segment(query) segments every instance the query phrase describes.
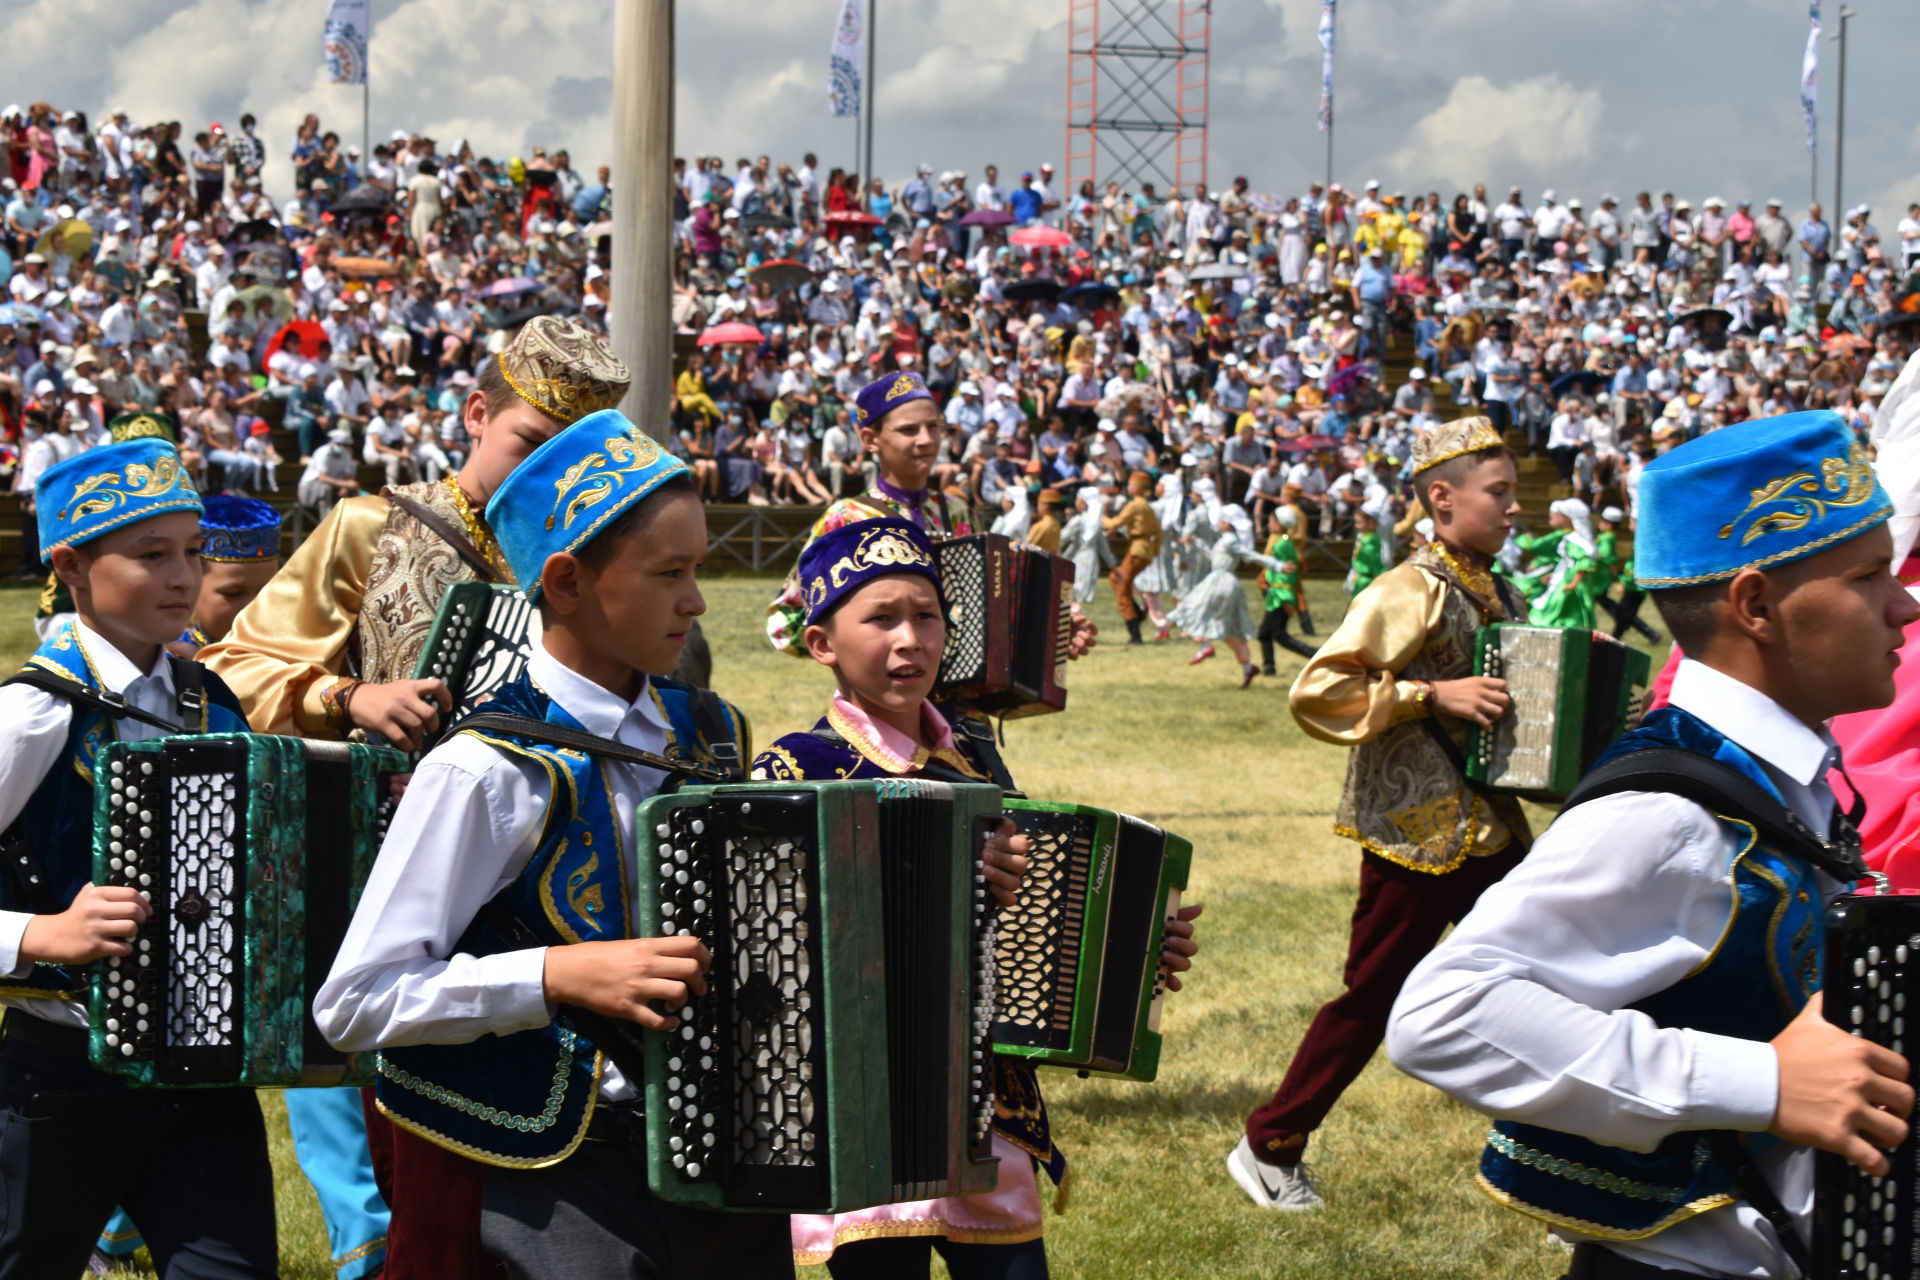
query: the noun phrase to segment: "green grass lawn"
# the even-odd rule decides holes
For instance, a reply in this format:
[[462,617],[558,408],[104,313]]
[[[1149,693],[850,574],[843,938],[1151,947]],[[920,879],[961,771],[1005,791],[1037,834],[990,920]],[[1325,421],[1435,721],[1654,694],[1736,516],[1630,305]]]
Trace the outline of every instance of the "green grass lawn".
[[[1071,670],[1071,711],[1006,726],[1006,755],[1015,777],[1030,794],[1126,810],[1187,835],[1196,850],[1188,900],[1205,902],[1198,967],[1166,1013],[1167,1050],[1157,1084],[1142,1086],[1043,1073],[1058,1139],[1073,1164],[1071,1205],[1046,1227],[1054,1275],[1088,1280],[1163,1275],[1212,1280],[1246,1277],[1545,1280],[1560,1274],[1565,1257],[1548,1246],[1543,1229],[1488,1202],[1471,1184],[1483,1121],[1377,1059],[1345,1097],[1311,1148],[1329,1208],[1313,1215],[1270,1215],[1250,1205],[1223,1168],[1246,1112],[1273,1089],[1316,1006],[1337,991],[1357,876],[1356,847],[1329,832],[1346,753],[1305,739],[1288,715],[1284,695],[1301,661],[1282,652],[1279,677],[1240,691],[1230,654],[1190,669],[1185,642],[1129,649],[1105,588],[1094,610],[1105,643]],[[730,578],[711,583],[706,627],[715,651],[716,688],[749,712],[758,742],[813,723],[831,690],[822,670],[773,653],[762,639],[763,606],[775,587],[769,580]],[[333,1275],[314,1198],[294,1163],[279,1099],[265,1095],[278,1175],[283,1273],[288,1280],[326,1280]],[[11,664],[31,649],[31,590],[0,590],[0,660]],[[1309,583],[1323,635],[1344,609],[1337,582]]]

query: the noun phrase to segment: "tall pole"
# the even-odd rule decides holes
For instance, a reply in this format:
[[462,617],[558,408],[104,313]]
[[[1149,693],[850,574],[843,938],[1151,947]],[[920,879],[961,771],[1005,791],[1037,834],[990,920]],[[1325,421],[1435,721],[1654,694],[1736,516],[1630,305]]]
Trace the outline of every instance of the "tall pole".
[[864,210],[867,206],[866,193],[873,179],[873,121],[876,90],[875,77],[876,16],[877,0],[868,0],[865,37],[865,63],[862,99],[862,125],[864,132],[863,158],[861,166],[861,193],[856,207]]
[[1847,49],[1847,23],[1855,12],[1844,4],[1839,11],[1839,30],[1834,38],[1839,45],[1839,57],[1837,87],[1835,164],[1835,194],[1829,225],[1835,228],[1831,249],[1838,249],[1839,229],[1845,222],[1844,206],[1842,202],[1843,180]]
[[629,368],[633,384],[623,403],[629,417],[654,436],[664,435],[672,384],[672,331],[673,193],[672,178],[675,0],[616,0],[614,30],[614,172],[616,176],[610,316],[612,346]]
[[368,2],[366,45],[368,52],[362,71],[363,97],[363,145],[361,151],[361,171],[358,182],[365,183],[372,156],[370,141],[370,66],[372,15],[372,0]]
[[1334,143],[1333,121],[1330,117],[1326,131],[1325,189],[1330,190],[1333,181]]

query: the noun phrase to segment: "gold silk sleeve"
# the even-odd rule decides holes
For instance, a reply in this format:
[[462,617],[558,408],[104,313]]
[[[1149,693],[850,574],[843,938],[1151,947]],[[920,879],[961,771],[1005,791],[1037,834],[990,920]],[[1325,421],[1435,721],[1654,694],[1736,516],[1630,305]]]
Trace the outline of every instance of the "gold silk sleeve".
[[1389,571],[1353,600],[1343,621],[1298,676],[1289,695],[1294,719],[1309,736],[1338,746],[1366,742],[1398,723],[1428,714],[1430,709],[1419,701],[1417,681],[1399,679],[1397,673],[1412,661],[1441,622],[1445,587],[1413,565],[1402,564]]
[[226,640],[203,649],[199,656],[236,694],[254,732],[314,737],[331,737],[319,693],[342,673],[352,633],[357,621],[375,550],[390,509],[386,499],[369,495],[339,502],[260,593],[239,613]]

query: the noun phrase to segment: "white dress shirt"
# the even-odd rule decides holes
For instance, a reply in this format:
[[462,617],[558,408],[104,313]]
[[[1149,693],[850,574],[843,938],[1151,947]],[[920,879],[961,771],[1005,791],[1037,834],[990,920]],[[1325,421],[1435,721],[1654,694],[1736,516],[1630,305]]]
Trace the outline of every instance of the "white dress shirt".
[[[0,738],[0,831],[12,826],[51,769],[61,766],[74,705],[64,698],[22,685],[0,687],[0,722],[9,728]],[[176,694],[165,652],[158,653],[153,666],[143,674],[119,649],[76,619],[73,632],[102,689],[120,694],[140,710],[172,720],[176,715]],[[0,911],[0,973],[15,980],[28,976],[33,966],[21,960],[20,949],[32,912]],[[89,1025],[84,1003],[0,997],[0,1005],[27,1010],[52,1022],[79,1027]],[[129,718],[116,722],[118,740],[137,741],[163,736],[163,730]],[[49,850],[37,849],[43,860],[49,860]]]
[[[468,1043],[489,1032],[502,1035],[543,1027],[555,1016],[544,990],[545,947],[478,956],[456,951],[454,946],[486,904],[519,876],[538,846],[550,795],[546,769],[528,759],[501,751],[469,735],[454,735],[430,752],[413,776],[395,815],[331,972],[314,1000],[314,1015],[320,1031],[337,1047],[354,1052],[401,1045]],[[667,726],[647,684],[630,704],[560,663],[543,647],[536,647],[526,670],[533,682],[593,735],[659,754],[666,748]],[[616,830],[625,844],[633,830],[635,807],[658,790],[665,774],[643,766],[606,760]],[[636,1097],[636,1089],[609,1060],[602,1076],[602,1095],[612,1101]],[[633,850],[623,847],[628,884],[634,883]]]
[[[1625,1007],[1677,984],[1713,953],[1730,918],[1734,840],[1703,807],[1669,794],[1626,793],[1591,801],[1552,824],[1519,867],[1485,893],[1461,925],[1414,970],[1394,1007],[1386,1046],[1395,1064],[1477,1110],[1645,1153],[1673,1132],[1716,1128],[1759,1133],[1771,1124],[1777,1099],[1778,1063],[1769,1043],[1658,1026],[1648,1015]],[[1829,829],[1835,805],[1825,777],[1838,755],[1830,735],[1807,728],[1764,694],[1696,661],[1686,660],[1676,673],[1671,700],[1755,756],[1793,810],[1818,832]],[[1743,1202],[1696,1216],[1638,1242],[1602,1241],[1608,1249],[1643,1263],[1709,1276],[1780,1276],[1794,1271],[1759,1212]],[[1804,1225],[1812,1209],[1812,1151],[1779,1143],[1757,1161],[1784,1206]],[[1556,1227],[1568,1241],[1591,1239]],[[1829,897],[1840,887],[1822,878]]]

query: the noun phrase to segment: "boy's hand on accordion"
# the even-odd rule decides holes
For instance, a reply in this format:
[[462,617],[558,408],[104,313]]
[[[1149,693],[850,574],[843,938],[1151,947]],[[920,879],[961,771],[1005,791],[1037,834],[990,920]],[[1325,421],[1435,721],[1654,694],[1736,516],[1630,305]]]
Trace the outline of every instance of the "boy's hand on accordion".
[[34,915],[23,932],[19,954],[22,961],[69,964],[88,963],[102,958],[128,956],[138,927],[152,912],[145,895],[132,887],[84,884],[69,907],[61,913]]
[[1907,1082],[1909,1070],[1906,1058],[1870,1041],[1849,1034],[1823,1019],[1821,994],[1817,992],[1796,1018],[1771,1041],[1778,1061],[1779,1080],[1776,1110],[1769,1132],[1786,1140],[1840,1155],[1869,1174],[1884,1176],[1891,1168],[1886,1154],[1909,1137],[1906,1119],[1914,1105],[1915,1091]]
[[406,751],[418,750],[426,735],[437,726],[443,713],[452,710],[452,699],[444,681],[434,678],[401,680],[383,684],[362,684],[355,686],[347,705],[347,715],[355,727],[381,735],[389,744]]
[[1097,642],[1098,627],[1084,612],[1078,602],[1070,604],[1070,627],[1068,656],[1071,660],[1083,657]]
[[1513,704],[1504,680],[1491,677],[1467,677],[1433,683],[1433,703],[1440,712],[1488,727],[1505,715]]
[[1201,903],[1180,907],[1175,914],[1167,919],[1163,936],[1160,967],[1167,990],[1176,991],[1183,989],[1183,982],[1177,975],[1192,969],[1192,959],[1198,952],[1198,944],[1194,939],[1194,922],[1203,911]]
[[[680,1023],[672,1014],[682,1008],[691,996],[707,994],[705,976],[712,957],[703,944],[691,936],[670,937],[567,944],[547,948],[544,969],[545,995],[549,1002],[569,1004],[656,1030],[674,1030]],[[669,1012],[656,1011],[655,1003]]]
[[1011,819],[1003,818],[994,835],[987,840],[983,848],[982,861],[984,877],[990,894],[997,905],[1008,909],[1016,904],[1018,890],[1029,862],[1027,855],[1030,845],[1027,837],[1015,834],[1017,829]]

